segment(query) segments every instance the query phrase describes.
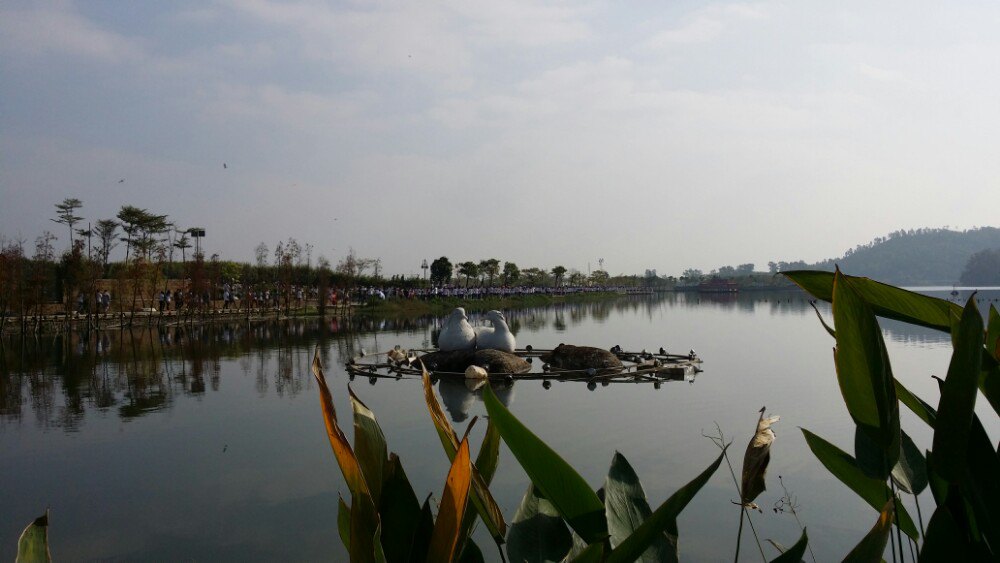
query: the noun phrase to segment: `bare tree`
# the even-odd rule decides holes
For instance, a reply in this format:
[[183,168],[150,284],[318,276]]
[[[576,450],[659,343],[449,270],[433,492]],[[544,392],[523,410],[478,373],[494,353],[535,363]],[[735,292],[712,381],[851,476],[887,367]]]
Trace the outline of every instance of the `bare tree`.
[[263,267],[267,265],[267,257],[269,253],[269,250],[266,244],[262,241],[255,249],[255,253],[256,265],[259,267]]
[[58,239],[54,234],[47,230],[42,233],[42,235],[36,238],[35,252],[33,259],[40,262],[50,262],[54,260],[54,249],[53,242]]

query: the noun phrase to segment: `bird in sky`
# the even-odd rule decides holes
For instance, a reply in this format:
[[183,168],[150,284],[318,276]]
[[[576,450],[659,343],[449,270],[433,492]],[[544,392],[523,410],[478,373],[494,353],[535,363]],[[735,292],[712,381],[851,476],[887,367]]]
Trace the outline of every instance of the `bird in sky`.
[[122,178],[120,179],[119,179],[118,183],[120,184],[125,182],[125,180],[126,179]]
[[227,164],[225,163],[223,163],[223,168],[226,169],[227,169]]

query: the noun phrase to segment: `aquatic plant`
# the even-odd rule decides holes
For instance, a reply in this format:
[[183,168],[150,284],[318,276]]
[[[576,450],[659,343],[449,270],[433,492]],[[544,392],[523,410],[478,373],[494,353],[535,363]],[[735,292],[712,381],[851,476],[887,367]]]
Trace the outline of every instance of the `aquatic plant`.
[[339,502],[338,529],[341,539],[353,562],[483,561],[482,553],[469,537],[474,527],[476,514],[466,511],[469,498],[488,522],[492,533],[502,541],[505,528],[501,514],[488,490],[488,483],[495,469],[498,457],[499,439],[489,429],[475,464],[470,459],[468,433],[459,441],[450,426],[446,447],[451,463],[436,517],[432,514],[429,496],[420,504],[397,455],[388,451],[385,437],[372,411],[348,388],[354,417],[354,443],[352,447],[339,425],[331,394],[326,382],[317,350],[311,368],[319,386],[321,406],[330,443],[351,495],[350,506],[341,498]]
[[[973,408],[980,392],[1000,415],[1000,314],[991,305],[986,326],[973,294],[964,306],[861,278],[844,275],[837,272],[795,271],[783,274],[816,298],[832,303],[834,325],[823,325],[836,341],[834,360],[842,397],[856,426],[853,456],[806,429],[802,430],[810,449],[829,471],[880,513],[878,522],[847,558],[879,561],[888,539],[893,538],[893,559],[903,560],[903,533],[916,544],[921,561],[947,560],[962,556],[973,560],[997,560],[1000,548],[1000,457]],[[953,349],[946,377],[938,380],[940,393],[936,409],[907,389],[894,377],[877,318],[879,316],[950,333]],[[933,445],[924,455],[900,426],[899,407],[900,401],[933,429]],[[929,485],[936,507],[925,530],[917,496]],[[919,531],[897,495],[896,488],[914,496],[920,524]]]
[[725,450],[697,477],[677,491],[654,511],[650,508],[638,477],[622,453],[615,452],[604,486],[595,493],[578,472],[507,410],[488,386],[483,394],[487,410],[500,435],[531,480],[508,534],[508,554],[512,561],[560,561],[653,562],[678,560],[678,539],[677,516],[720,466]]
[[18,540],[17,553],[15,563],[51,563],[51,555],[49,551],[47,532],[48,528],[48,510],[46,513],[36,519],[24,529]]

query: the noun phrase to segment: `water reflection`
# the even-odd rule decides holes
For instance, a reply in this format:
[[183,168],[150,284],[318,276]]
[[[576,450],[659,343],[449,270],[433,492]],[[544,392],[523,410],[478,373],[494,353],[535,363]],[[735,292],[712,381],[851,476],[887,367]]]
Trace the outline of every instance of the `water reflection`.
[[[172,408],[179,397],[219,392],[221,362],[235,359],[244,375],[252,377],[258,395],[296,396],[308,388],[311,351],[319,344],[324,365],[341,364],[362,351],[360,334],[374,334],[388,350],[397,335],[419,335],[419,346],[434,347],[443,319],[430,315],[398,318],[300,319],[246,323],[221,323],[197,326],[184,324],[131,330],[63,334],[41,338],[6,337],[0,347],[0,425],[32,417],[39,427],[78,431],[88,409],[116,413],[123,421]],[[558,303],[543,307],[505,311],[512,333],[562,332],[581,323],[603,324],[613,316],[654,318],[678,309],[712,310],[742,315],[814,315],[808,295],[796,292],[745,292],[738,294],[668,293],[581,304]],[[940,345],[949,341],[946,333],[885,319],[880,321],[888,339],[914,346]],[[482,392],[467,390],[462,383],[443,382],[440,388],[448,410],[457,423],[467,419],[470,405]],[[1000,298],[1000,291],[990,290],[976,294],[983,313]],[[485,324],[483,313],[470,313],[471,324]],[[962,302],[968,295],[951,298],[945,290],[930,294]],[[829,304],[816,303],[820,313],[829,318]],[[498,389],[498,394],[507,393],[506,401],[513,400],[513,389]]]
[[[469,418],[469,414],[476,402],[482,402],[482,393],[486,382],[467,383],[468,380],[439,378],[437,382],[438,390],[444,407],[450,416],[453,422],[458,423],[463,422]],[[493,391],[504,405],[509,407],[513,403],[515,396],[515,383],[494,382],[489,384]]]

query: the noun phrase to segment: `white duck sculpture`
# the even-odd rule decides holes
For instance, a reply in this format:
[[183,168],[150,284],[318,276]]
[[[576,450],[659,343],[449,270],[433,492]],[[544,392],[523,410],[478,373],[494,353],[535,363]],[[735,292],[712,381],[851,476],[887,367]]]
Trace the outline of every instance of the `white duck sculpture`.
[[493,310],[486,313],[486,318],[493,326],[477,328],[476,343],[478,349],[494,349],[513,353],[516,348],[516,341],[507,324],[504,315],[499,311]]
[[459,307],[454,309],[445,322],[438,338],[438,348],[442,351],[451,351],[475,349],[477,340],[475,331],[469,323],[464,308]]

